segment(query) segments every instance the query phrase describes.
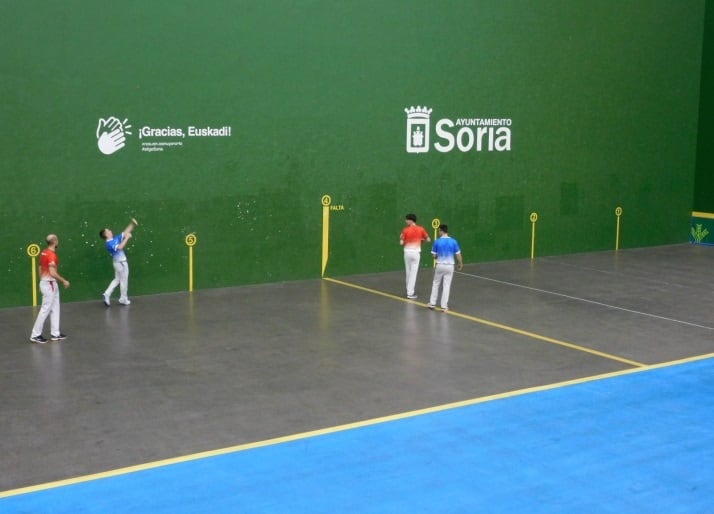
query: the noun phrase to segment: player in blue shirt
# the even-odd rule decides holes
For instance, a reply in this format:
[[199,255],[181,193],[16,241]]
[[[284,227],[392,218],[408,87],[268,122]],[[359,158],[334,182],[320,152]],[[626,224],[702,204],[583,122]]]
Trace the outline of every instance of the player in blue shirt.
[[113,265],[115,272],[115,276],[103,294],[103,299],[104,303],[108,308],[110,305],[110,297],[116,287],[120,286],[120,293],[119,304],[128,305],[131,303],[128,297],[128,288],[129,268],[124,249],[129,240],[132,236],[132,231],[139,224],[133,217],[130,223],[123,232],[115,236],[110,229],[105,228],[100,231],[100,237],[106,241],[106,247],[112,257]]
[[434,242],[431,252],[436,261],[430,301],[428,305],[429,309],[434,309],[436,305],[440,286],[443,284],[441,300],[441,307],[443,311],[447,311],[451,284],[453,278],[455,265],[460,272],[463,266],[463,262],[460,248],[458,242],[449,236],[448,231],[448,226],[444,224],[439,225],[439,237]]

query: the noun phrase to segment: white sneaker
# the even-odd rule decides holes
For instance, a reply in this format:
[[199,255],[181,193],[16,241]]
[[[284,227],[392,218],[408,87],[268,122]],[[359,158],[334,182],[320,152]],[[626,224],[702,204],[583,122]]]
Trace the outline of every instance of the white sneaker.
[[105,306],[109,307],[111,304],[109,295],[105,294],[103,294],[103,302]]
[[119,303],[123,305],[130,305],[131,303],[132,302],[128,299],[119,299]]

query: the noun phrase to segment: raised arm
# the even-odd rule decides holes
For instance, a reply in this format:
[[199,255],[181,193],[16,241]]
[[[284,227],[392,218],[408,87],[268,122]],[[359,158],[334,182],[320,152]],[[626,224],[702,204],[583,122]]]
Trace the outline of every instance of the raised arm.
[[123,232],[125,235],[131,233],[136,226],[138,226],[138,223],[135,218],[132,218],[130,223],[129,224],[124,230]]
[[132,218],[130,224],[124,229],[122,241],[117,245],[117,249],[123,250],[129,240],[132,236],[132,232],[135,227],[139,225],[135,218]]

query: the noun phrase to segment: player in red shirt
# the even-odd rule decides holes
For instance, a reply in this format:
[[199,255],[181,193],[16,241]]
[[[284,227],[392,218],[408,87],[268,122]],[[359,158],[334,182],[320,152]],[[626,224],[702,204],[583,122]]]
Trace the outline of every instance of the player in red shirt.
[[33,342],[43,344],[49,341],[41,335],[48,314],[50,318],[50,339],[55,342],[67,338],[60,331],[60,301],[59,288],[57,282],[61,282],[66,289],[71,284],[58,273],[59,259],[55,251],[58,246],[58,237],[51,233],[46,239],[48,247],[41,252],[39,265],[40,281],[39,287],[42,294],[42,304],[32,331],[30,339]]
[[416,224],[417,219],[415,214],[407,214],[405,218],[406,226],[402,231],[400,237],[400,243],[404,248],[404,258],[406,274],[406,291],[408,299],[416,299],[415,287],[420,260],[421,247],[422,241],[430,242],[431,240],[428,234],[424,228]]

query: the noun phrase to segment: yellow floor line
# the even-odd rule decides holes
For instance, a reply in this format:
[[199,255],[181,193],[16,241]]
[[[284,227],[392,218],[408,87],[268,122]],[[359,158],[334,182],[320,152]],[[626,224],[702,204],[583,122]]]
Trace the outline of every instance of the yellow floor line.
[[271,439],[203,452],[126,467],[104,472],[0,492],[0,498],[14,496],[101,479],[207,458],[324,435],[330,434],[423,415],[539,392],[600,380],[703,360],[714,358],[714,353],[710,353],[672,361],[612,372],[501,393],[391,415]]
[[[449,310],[444,313],[457,317],[502,330],[507,331],[531,338],[558,345],[604,358],[616,361],[637,367],[644,367],[646,364],[615,355],[595,350],[579,345],[559,340],[506,325]],[[324,280],[356,289],[390,298],[412,303],[426,307],[427,304],[407,299],[388,293],[327,277],[323,277]]]

